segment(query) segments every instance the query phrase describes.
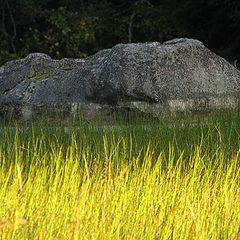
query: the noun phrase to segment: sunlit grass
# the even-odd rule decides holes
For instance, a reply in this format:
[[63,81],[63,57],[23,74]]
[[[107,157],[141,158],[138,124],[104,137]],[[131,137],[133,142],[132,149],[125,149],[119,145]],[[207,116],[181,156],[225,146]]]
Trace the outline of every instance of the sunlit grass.
[[208,119],[202,124],[187,120],[171,122],[150,119],[129,121],[127,125],[122,122],[106,128],[104,124],[88,123],[84,121],[55,126],[47,123],[37,123],[14,126],[2,126],[0,136],[0,238],[5,239],[240,239],[240,155],[238,115],[225,115]]

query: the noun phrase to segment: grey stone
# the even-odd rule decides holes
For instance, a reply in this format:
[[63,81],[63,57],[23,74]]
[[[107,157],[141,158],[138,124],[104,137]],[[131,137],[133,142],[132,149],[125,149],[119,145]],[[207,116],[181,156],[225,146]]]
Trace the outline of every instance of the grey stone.
[[[40,53],[35,53],[27,56],[26,58],[9,62],[0,68],[0,110],[5,111],[9,109],[13,112],[19,113],[25,116],[25,112],[31,112],[29,111],[25,111],[26,107],[31,109],[31,105],[41,105],[45,104],[50,106],[57,103],[62,103],[70,101],[76,101],[82,98],[83,94],[81,90],[82,86],[82,83],[78,84],[79,74],[74,74],[75,69],[81,69],[85,61],[80,59],[69,59],[53,60],[48,55]],[[12,110],[13,107],[16,110]]]
[[39,53],[31,54],[23,59],[9,62],[0,68],[0,112],[18,113],[28,119],[36,114],[62,112],[67,115],[76,113],[80,111],[87,115],[107,115],[118,109],[130,109],[157,115],[173,114],[177,112],[198,111],[207,111],[213,109],[228,108],[232,109],[237,107],[240,91],[240,72],[224,59],[218,56],[205,47],[199,40],[181,38],[168,41],[162,44],[157,42],[149,43],[119,44],[110,49],[103,50],[85,60],[79,59],[71,59],[53,60],[48,55]]
[[208,49],[199,41],[190,39],[176,39],[162,44],[156,42],[152,43],[124,44],[120,44],[114,47],[109,54],[106,62],[99,79],[99,85],[96,85],[95,92],[100,98],[110,99],[110,101],[134,100],[161,103],[164,103],[169,100],[184,99],[205,99],[210,97],[233,96],[238,96],[240,92],[240,72],[225,60],[212,52]]
[[17,105],[22,103],[25,96],[27,95],[29,87],[30,87],[32,83],[31,80],[24,80],[22,81],[14,87],[8,91],[4,93],[1,97],[1,104],[5,103],[6,104],[13,104]]
[[35,104],[33,105],[46,104],[44,105],[51,104],[65,104],[77,102],[85,102],[85,92],[84,83],[81,76],[80,72],[68,71],[61,71],[56,74],[50,77],[43,79],[36,87],[34,93],[28,102]]
[[10,61],[0,68],[0,94],[4,94],[15,87],[23,81],[29,79],[33,81],[39,81],[45,77],[53,75],[60,70],[71,70],[76,68],[80,66],[84,63],[84,60],[78,59],[63,59],[59,61],[51,59],[48,55],[41,53],[31,53],[26,58],[18,60]]

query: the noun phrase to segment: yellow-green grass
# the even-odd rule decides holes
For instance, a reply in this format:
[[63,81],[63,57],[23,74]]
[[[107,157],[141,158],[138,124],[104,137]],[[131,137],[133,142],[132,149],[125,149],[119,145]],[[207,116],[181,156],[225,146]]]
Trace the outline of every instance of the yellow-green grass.
[[89,126],[85,121],[76,123],[80,128],[73,124],[69,124],[67,129],[62,126],[53,127],[47,124],[38,124],[15,126],[2,126],[0,134],[0,239],[7,239],[240,239],[240,161],[239,129],[237,117],[229,118],[227,123],[222,116],[219,121],[208,120],[207,125],[193,125],[189,122],[175,124],[148,120],[144,122],[127,125],[121,124],[116,127],[103,128],[102,124]]

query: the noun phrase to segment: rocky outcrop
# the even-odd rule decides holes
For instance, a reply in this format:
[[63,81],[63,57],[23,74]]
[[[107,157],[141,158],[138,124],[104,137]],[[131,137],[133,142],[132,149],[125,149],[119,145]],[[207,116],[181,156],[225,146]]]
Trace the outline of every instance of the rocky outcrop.
[[85,60],[77,59],[70,59],[54,60],[45,54],[38,53],[29,55],[23,59],[9,62],[0,68],[0,112],[12,112],[30,116],[33,114],[48,111],[53,112],[57,111],[61,112],[72,113],[79,111],[83,111],[87,114],[109,113],[118,109],[131,109],[159,115],[171,112],[204,111],[221,108],[235,108],[238,104],[238,100],[240,93],[240,72],[225,60],[212,52],[197,40],[189,39],[175,39],[161,44],[157,42],[151,43],[119,44],[110,49],[104,50]]

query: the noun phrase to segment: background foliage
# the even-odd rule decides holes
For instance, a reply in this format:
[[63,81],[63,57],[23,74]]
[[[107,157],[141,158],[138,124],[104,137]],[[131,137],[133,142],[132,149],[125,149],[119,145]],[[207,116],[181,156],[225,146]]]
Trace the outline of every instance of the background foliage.
[[54,58],[73,57],[86,57],[104,48],[109,48],[118,43],[157,41],[162,42],[177,37],[187,37],[199,39],[209,48],[232,62],[240,61],[240,50],[239,46],[240,38],[240,0],[131,0],[40,0],[0,0],[0,65],[11,59],[23,57],[32,52],[45,52]]

